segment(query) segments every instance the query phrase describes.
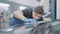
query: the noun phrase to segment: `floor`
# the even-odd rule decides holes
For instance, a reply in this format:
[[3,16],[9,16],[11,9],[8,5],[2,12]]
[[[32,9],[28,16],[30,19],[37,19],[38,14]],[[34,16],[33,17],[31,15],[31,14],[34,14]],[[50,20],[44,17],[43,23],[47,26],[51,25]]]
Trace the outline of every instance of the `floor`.
[[14,32],[0,32],[0,34],[14,34]]
[[33,29],[31,28],[19,28],[15,30],[10,32],[6,32],[0,31],[0,34],[30,34],[30,31]]

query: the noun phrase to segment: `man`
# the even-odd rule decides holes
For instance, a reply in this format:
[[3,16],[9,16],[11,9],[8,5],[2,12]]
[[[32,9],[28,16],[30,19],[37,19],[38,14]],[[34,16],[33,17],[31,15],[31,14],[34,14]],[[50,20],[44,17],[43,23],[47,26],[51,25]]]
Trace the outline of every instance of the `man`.
[[13,13],[13,17],[10,23],[10,26],[16,26],[14,27],[19,26],[23,26],[25,24],[23,23],[28,23],[33,22],[31,23],[38,21],[43,21],[42,15],[43,13],[43,7],[42,6],[38,6],[36,7],[32,10],[31,8],[27,8],[23,10],[18,10]]

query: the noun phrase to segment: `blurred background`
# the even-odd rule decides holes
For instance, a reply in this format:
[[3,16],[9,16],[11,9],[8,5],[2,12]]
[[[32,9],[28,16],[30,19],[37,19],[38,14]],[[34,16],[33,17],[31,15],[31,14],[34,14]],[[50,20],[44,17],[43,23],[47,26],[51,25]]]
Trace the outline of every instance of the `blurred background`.
[[[13,16],[13,14],[12,13],[18,9],[21,9],[22,10],[27,8],[28,7],[33,9],[37,6],[45,6],[43,7],[44,11],[44,16],[43,16],[45,20],[48,20],[46,21],[51,20],[55,20],[60,19],[60,9],[59,11],[60,7],[60,3],[59,5],[60,1],[60,0],[0,0],[0,34],[6,34],[4,33],[9,34],[14,34],[14,32],[3,32],[3,29],[6,29],[10,27],[9,24],[10,21]],[[46,17],[46,15],[47,15],[47,16]]]

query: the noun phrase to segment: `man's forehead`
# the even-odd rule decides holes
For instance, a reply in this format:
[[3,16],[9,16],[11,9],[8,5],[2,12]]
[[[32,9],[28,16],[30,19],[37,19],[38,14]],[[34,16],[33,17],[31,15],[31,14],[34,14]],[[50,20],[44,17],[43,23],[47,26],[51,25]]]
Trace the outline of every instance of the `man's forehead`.
[[34,14],[38,15],[42,15],[35,12],[34,13]]

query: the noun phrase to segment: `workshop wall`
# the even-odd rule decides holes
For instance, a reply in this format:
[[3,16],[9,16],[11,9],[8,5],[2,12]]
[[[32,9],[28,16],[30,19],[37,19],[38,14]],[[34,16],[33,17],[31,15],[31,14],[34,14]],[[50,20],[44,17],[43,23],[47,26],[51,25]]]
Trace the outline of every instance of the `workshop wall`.
[[60,19],[60,0],[57,0],[57,13],[56,11],[57,15],[57,19]]
[[40,6],[43,5],[44,7],[44,13],[48,13],[50,9],[50,5],[49,7],[50,3],[49,5],[49,0],[41,0],[40,5]]

